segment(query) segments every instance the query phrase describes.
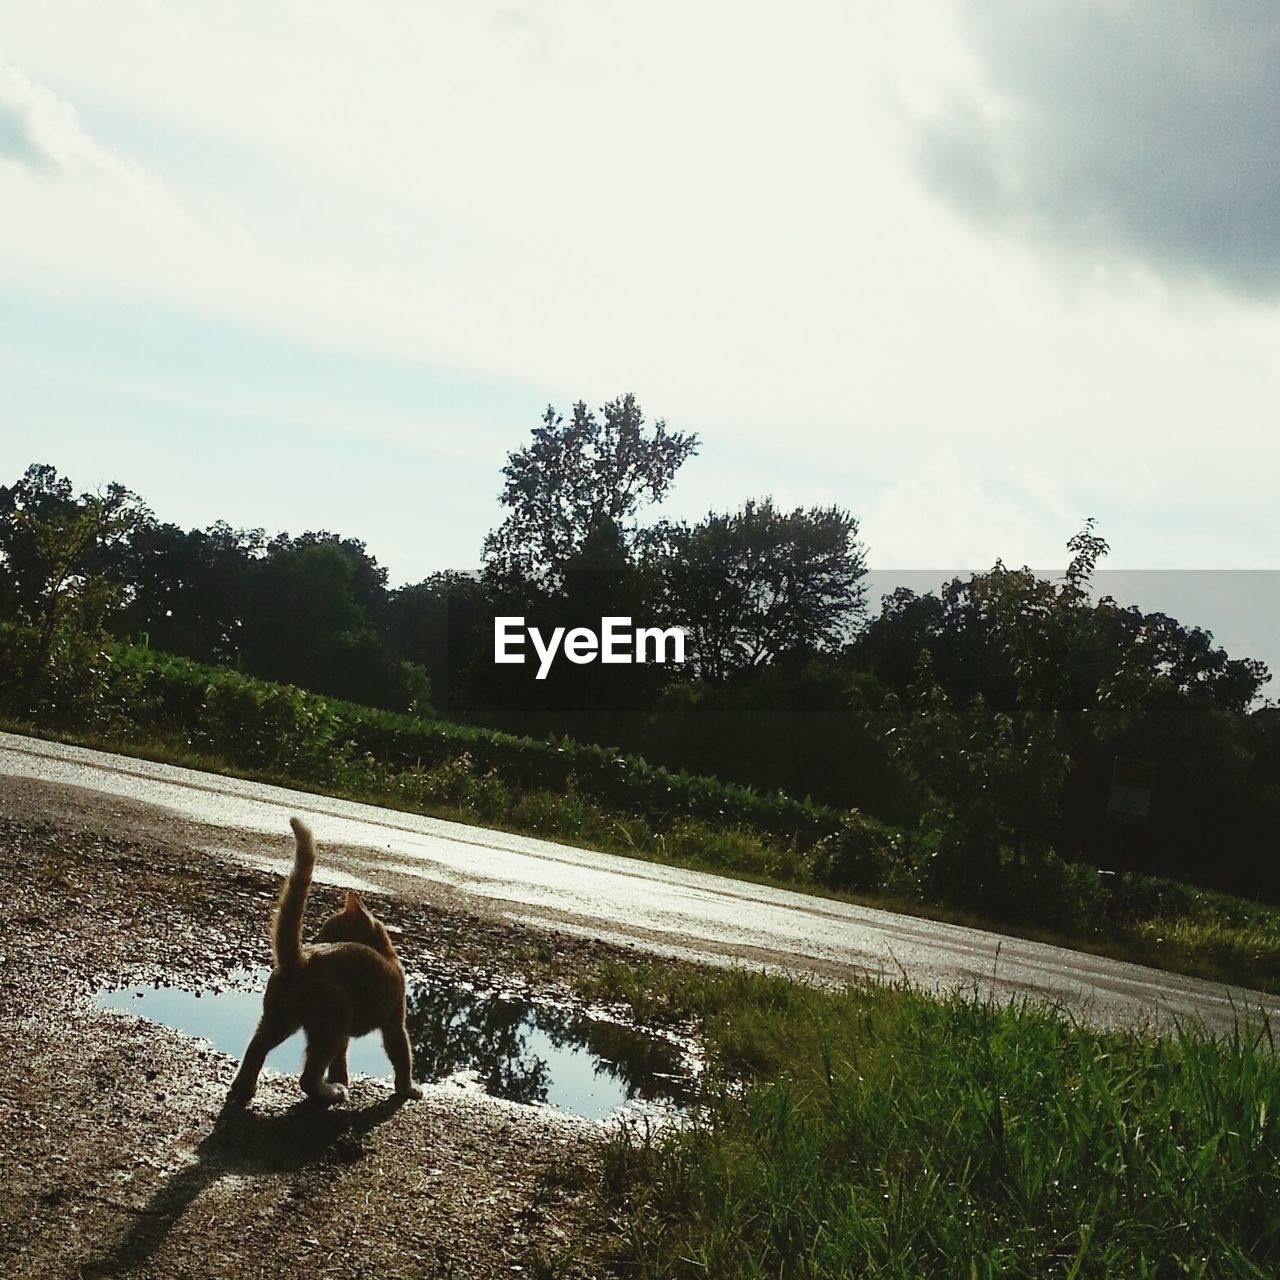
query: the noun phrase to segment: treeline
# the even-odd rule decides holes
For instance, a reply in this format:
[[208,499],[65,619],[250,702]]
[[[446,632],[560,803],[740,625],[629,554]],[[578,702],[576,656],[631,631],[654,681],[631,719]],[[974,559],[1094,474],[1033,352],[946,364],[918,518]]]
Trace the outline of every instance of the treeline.
[[[1258,662],[1229,658],[1206,631],[1093,596],[1094,571],[1108,547],[1089,525],[1069,543],[1070,566],[1060,582],[1002,566],[941,585],[936,595],[899,591],[868,621],[862,587],[867,565],[855,518],[838,506],[782,511],[766,499],[689,524],[640,518],[644,507],[660,504],[698,440],[645,420],[629,395],[592,412],[579,403],[565,419],[549,410],[525,447],[510,454],[503,478],[504,519],[485,541],[480,574],[442,573],[394,590],[362,541],[322,532],[267,537],[263,530],[186,530],[156,521],[141,498],[120,486],[80,496],[52,467],[36,466],[0,493],[0,613],[35,636],[30,662],[39,669],[61,632],[110,635],[386,710],[433,714],[539,737],[565,734],[640,754],[652,762],[864,812],[931,845],[928,866],[943,900],[994,908],[1051,853],[1111,868],[1150,871],[1280,901],[1280,710],[1255,706],[1268,674]],[[689,630],[687,666],[557,666],[540,682],[529,667],[493,665],[493,617],[515,614],[540,627],[591,625],[610,614]],[[1116,757],[1150,761],[1156,776],[1149,823],[1122,825],[1106,815]]]

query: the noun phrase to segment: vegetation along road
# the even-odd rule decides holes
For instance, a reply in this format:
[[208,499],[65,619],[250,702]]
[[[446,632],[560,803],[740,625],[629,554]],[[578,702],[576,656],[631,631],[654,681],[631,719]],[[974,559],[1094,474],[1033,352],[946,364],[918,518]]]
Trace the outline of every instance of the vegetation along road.
[[[470,910],[625,945],[653,954],[724,963],[742,962],[835,979],[865,974],[906,979],[925,990],[972,990],[1002,1001],[1025,994],[1054,1002],[1076,1017],[1111,1027],[1200,1020],[1213,1029],[1229,1027],[1239,1014],[1263,1012],[1275,1019],[1280,1003],[1273,997],[1053,946],[491,830],[8,734],[0,734],[0,793],[13,779],[30,779],[149,806],[159,823],[181,825],[191,846],[265,870],[286,870],[289,854],[287,817],[298,812],[312,822],[322,849],[316,881],[416,899],[447,893]],[[102,820],[109,829],[110,809],[104,804]]]

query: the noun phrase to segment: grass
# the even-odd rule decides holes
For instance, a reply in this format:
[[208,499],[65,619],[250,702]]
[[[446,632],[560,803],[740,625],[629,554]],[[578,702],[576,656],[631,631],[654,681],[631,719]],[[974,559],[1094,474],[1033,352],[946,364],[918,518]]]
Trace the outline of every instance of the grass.
[[[159,734],[121,734],[89,730],[58,730],[0,714],[0,731],[94,749],[181,767],[490,828],[691,869],[723,872],[776,887],[820,893],[819,887],[799,885],[801,855],[795,845],[769,840],[746,828],[716,827],[692,818],[677,819],[666,831],[656,831],[638,815],[611,812],[573,791],[517,790],[492,777],[477,776],[465,756],[435,769],[393,769],[370,758],[338,762],[325,779],[278,767],[251,767]],[[855,902],[853,895],[829,895]]]
[[692,1018],[702,1030],[710,1065],[704,1107],[682,1132],[616,1130],[606,1146],[598,1191],[600,1230],[608,1230],[617,1272],[634,1277],[956,1277],[1270,1277],[1280,1272],[1280,1065],[1266,1024],[1217,1040],[1187,1029],[1157,1036],[1092,1033],[1033,1003],[998,1005],[959,995],[939,1000],[907,988],[858,986],[836,993],[773,976],[617,969],[599,975],[596,995],[628,1001],[644,1019]]

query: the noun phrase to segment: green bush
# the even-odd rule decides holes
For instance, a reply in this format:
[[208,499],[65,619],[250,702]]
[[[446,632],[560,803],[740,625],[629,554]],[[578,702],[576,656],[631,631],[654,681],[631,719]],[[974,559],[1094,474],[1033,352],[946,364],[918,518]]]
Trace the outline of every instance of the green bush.
[[33,631],[14,627],[0,627],[0,707],[11,714],[62,729],[93,728],[107,731],[115,725],[111,687],[114,676],[112,657],[95,638],[68,626],[60,626],[53,632],[44,661],[40,662],[38,639]]
[[843,817],[837,830],[816,841],[813,859],[813,875],[818,882],[829,887],[856,892],[871,892],[883,888],[891,877],[894,866],[904,862],[904,840],[902,835],[860,814],[850,813]]

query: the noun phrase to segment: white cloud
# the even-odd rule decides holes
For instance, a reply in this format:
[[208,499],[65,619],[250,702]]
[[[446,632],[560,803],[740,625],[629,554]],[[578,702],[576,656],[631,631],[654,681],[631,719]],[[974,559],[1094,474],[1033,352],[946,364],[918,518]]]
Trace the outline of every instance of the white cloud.
[[1064,559],[1063,545],[1081,523],[1047,482],[1037,480],[1024,487],[986,486],[962,472],[954,457],[939,456],[917,474],[899,480],[867,511],[861,532],[873,550],[870,563],[878,570],[959,570],[987,568],[1013,548],[1019,548],[1015,563],[1054,564]]
[[[1280,546],[1280,516],[1267,488],[1280,456],[1271,422],[1280,384],[1274,316],[1207,293],[1188,298],[1092,267],[1045,273],[1038,248],[978,234],[919,184],[901,122],[986,65],[952,30],[950,3],[904,8],[817,3],[786,15],[764,6],[586,3],[552,0],[533,6],[397,2],[370,8],[331,0],[264,6],[159,3],[113,6],[46,0],[8,12],[0,121],[0,282],[76,303],[89,296],[123,308],[140,297],[346,353],[481,371],[596,403],[631,388],[651,415],[726,443],[745,438],[778,461],[751,489],[786,491],[791,459],[825,465],[836,500],[853,504],[874,552],[907,563],[1038,559],[1056,550],[1085,513],[1125,530],[1138,561],[1168,547],[1171,527],[1185,555]],[[955,478],[940,477],[932,460],[946,454]],[[1119,112],[1114,93],[1096,111]]]
[[87,175],[114,181],[127,181],[132,175],[128,166],[95,143],[83,129],[73,107],[44,86],[35,83],[18,68],[0,63],[0,159],[26,167],[39,175]]
[[190,226],[154,228],[155,211],[140,207],[131,230],[89,208],[30,196],[24,234],[8,237],[12,251],[76,273],[289,329],[313,340],[549,381],[659,389],[691,408],[761,400],[762,380],[798,358],[818,372],[841,356],[854,293],[886,288],[886,269],[863,241],[887,230],[860,194],[884,166],[871,145],[873,102],[854,46],[815,42],[802,25],[782,31],[764,14],[654,9],[653,21],[577,4],[549,8],[533,47],[512,18],[443,6],[393,6],[375,23],[362,10],[333,4],[273,12],[189,9],[76,11],[93,58],[50,40],[54,6],[19,29],[12,43],[67,93],[143,117],[163,111],[169,129],[219,141],[220,173],[201,182],[185,158],[164,175],[189,215]]

